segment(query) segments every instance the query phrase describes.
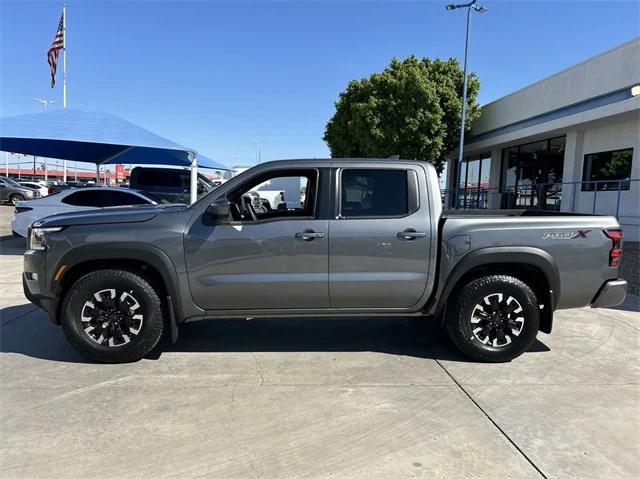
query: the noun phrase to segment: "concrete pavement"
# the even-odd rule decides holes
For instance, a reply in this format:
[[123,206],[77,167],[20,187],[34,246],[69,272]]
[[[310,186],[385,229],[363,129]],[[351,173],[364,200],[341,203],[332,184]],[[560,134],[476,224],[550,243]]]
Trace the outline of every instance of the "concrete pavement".
[[23,298],[20,281],[22,242],[11,239],[0,240],[0,469],[3,477],[370,477],[636,477],[640,475],[639,357],[640,319],[637,296],[618,309],[560,311],[557,315],[553,335],[540,334],[532,350],[510,364],[471,364],[457,353],[436,326],[412,319],[296,320],[225,321],[193,323],[182,328],[178,342],[133,365],[104,365],[87,362],[67,345],[60,330]]

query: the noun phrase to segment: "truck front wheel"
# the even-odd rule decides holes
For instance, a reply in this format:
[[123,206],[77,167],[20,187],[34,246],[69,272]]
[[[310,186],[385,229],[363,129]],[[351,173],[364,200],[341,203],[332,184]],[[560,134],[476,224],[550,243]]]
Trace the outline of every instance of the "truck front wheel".
[[517,278],[506,275],[492,275],[475,279],[462,286],[448,306],[445,327],[450,338],[463,353],[472,359],[485,362],[503,362],[512,360],[530,348],[536,337],[539,327],[539,307],[536,296],[529,286]]
[[62,326],[66,338],[77,351],[87,357],[101,362],[116,363],[137,361],[146,355],[158,342],[162,335],[164,323],[160,298],[151,284],[144,278],[130,271],[111,269],[105,269],[92,272],[83,276],[72,285],[65,298],[62,307]]

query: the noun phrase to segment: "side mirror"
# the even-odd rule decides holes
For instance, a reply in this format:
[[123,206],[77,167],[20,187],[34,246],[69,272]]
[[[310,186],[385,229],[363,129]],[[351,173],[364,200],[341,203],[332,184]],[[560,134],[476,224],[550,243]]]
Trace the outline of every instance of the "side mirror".
[[205,222],[208,224],[218,224],[222,223],[227,222],[230,214],[230,202],[226,198],[222,198],[217,200],[209,205],[206,209],[204,215]]

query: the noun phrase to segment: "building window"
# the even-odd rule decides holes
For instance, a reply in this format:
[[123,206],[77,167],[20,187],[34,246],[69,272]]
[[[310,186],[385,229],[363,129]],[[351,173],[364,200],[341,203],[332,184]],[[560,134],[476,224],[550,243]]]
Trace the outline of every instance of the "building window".
[[487,208],[487,192],[489,188],[489,179],[491,167],[491,152],[486,152],[478,155],[467,157],[463,159],[460,178],[460,207],[467,208]]
[[554,210],[560,208],[565,144],[565,137],[559,137],[510,147],[502,150],[501,181],[502,203],[501,208],[541,208]]
[[621,181],[630,179],[633,152],[632,148],[587,154],[584,157],[582,191],[593,191],[597,188],[598,191],[614,190],[629,190],[629,181]]

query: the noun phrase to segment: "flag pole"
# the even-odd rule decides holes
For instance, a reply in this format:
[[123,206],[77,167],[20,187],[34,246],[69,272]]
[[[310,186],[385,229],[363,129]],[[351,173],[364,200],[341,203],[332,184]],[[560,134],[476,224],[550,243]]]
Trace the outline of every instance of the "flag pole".
[[[67,42],[66,19],[66,3],[63,6],[63,108],[67,107],[67,68],[66,62],[67,54]],[[63,181],[66,182],[67,180],[67,161],[65,158],[63,165]]]

